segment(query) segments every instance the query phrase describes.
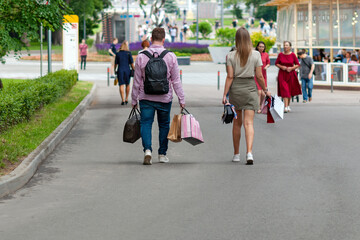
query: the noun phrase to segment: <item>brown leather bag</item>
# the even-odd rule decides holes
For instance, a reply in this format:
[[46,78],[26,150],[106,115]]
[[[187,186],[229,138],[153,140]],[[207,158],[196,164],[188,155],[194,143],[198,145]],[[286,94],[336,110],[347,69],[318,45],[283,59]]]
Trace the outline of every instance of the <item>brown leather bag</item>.
[[175,114],[173,118],[167,138],[171,141],[174,142],[180,142],[182,141],[181,134],[181,118],[182,114],[178,114],[178,115]]
[[126,142],[130,143],[134,143],[141,137],[140,130],[140,112],[137,108],[133,108],[131,111],[127,121],[126,122],[124,127],[123,136],[123,141]]

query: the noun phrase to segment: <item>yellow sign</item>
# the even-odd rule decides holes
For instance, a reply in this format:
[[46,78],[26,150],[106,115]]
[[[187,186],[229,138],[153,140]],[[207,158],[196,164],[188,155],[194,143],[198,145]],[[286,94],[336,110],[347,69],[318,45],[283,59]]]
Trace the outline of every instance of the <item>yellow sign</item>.
[[64,22],[73,23],[78,23],[79,21],[79,17],[76,15],[64,15],[64,17],[63,22],[66,23]]

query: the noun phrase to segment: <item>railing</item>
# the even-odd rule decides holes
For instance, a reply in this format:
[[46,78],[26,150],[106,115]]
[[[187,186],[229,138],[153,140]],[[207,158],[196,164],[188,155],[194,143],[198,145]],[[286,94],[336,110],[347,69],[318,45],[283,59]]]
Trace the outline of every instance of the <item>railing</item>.
[[321,85],[331,86],[332,84],[335,86],[360,86],[360,64],[331,63],[314,62],[315,66],[315,71],[314,84]]

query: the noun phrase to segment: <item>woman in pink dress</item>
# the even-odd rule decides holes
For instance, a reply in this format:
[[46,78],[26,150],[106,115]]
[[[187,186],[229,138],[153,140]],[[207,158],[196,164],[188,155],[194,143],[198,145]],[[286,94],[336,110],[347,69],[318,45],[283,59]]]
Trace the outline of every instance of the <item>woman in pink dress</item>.
[[[266,53],[266,47],[264,42],[262,41],[260,41],[257,45],[255,49],[256,50],[259,52],[260,52],[262,63],[263,63],[262,68],[262,75],[263,75],[266,87],[267,89],[267,70],[270,66],[270,61],[268,53]],[[259,98],[259,102],[261,107],[261,105],[264,99],[265,95],[261,87],[257,81],[256,77],[255,75],[255,80],[257,87]],[[258,113],[261,113],[260,107],[258,111]]]
[[290,106],[290,97],[302,94],[301,89],[297,75],[295,69],[299,68],[300,64],[295,54],[291,50],[291,42],[287,41],[284,41],[284,52],[279,54],[275,64],[279,68],[278,77],[278,95],[284,99],[285,110],[284,108],[285,113],[289,112],[291,111]]

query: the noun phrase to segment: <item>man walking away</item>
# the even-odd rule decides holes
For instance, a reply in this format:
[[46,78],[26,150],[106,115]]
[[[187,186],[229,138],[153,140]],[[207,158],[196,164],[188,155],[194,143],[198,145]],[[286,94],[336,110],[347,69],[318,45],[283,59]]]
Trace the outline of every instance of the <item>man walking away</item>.
[[166,50],[163,46],[165,41],[165,29],[157,27],[152,32],[151,40],[152,44],[148,50],[141,52],[136,59],[135,66],[135,73],[132,91],[132,104],[135,109],[139,102],[141,114],[141,133],[144,156],[144,165],[152,165],[152,125],[154,120],[155,112],[157,113],[157,117],[159,129],[159,142],[158,156],[159,162],[164,163],[170,161],[167,157],[168,141],[167,136],[169,131],[170,117],[170,109],[171,111],[173,88],[178,97],[179,103],[181,108],[185,108],[185,98],[180,79],[177,61],[175,54]]
[[306,50],[302,49],[298,54],[300,58],[300,75],[302,84],[303,102],[304,103],[308,102],[307,101],[311,102],[312,98],[313,80],[313,73],[315,66],[313,61],[311,57],[310,57],[306,54]]
[[110,72],[111,78],[115,78],[114,73],[114,69],[116,53],[117,52],[116,49],[116,44],[118,43],[118,39],[114,37],[113,42],[110,46],[109,51],[108,49],[109,54],[111,57],[111,65]]

